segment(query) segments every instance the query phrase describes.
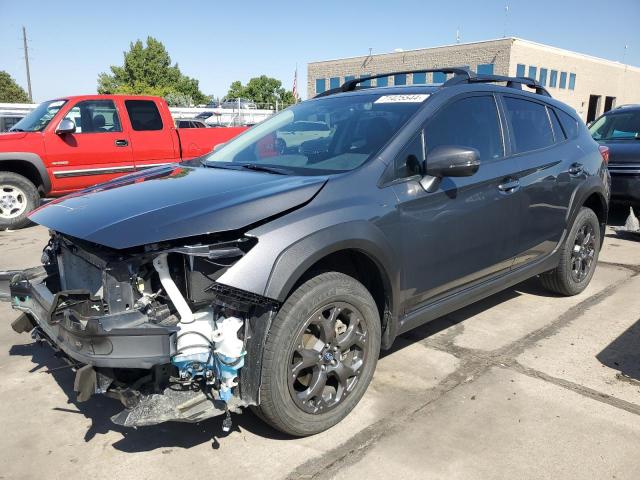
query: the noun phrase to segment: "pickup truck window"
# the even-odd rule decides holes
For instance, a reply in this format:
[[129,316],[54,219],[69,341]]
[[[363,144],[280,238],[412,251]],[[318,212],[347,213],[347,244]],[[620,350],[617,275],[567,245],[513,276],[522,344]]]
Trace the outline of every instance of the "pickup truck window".
[[44,130],[53,118],[64,105],[67,100],[52,100],[41,104],[24,118],[11,128],[11,131],[35,132]]
[[148,100],[126,100],[125,104],[131,123],[133,130],[138,131],[150,131],[161,130],[163,129],[163,125],[161,117],[155,102]]
[[76,126],[76,133],[97,133],[122,132],[119,116],[113,101],[109,100],[89,100],[82,101],[75,105],[67,114],[65,118],[73,121]]

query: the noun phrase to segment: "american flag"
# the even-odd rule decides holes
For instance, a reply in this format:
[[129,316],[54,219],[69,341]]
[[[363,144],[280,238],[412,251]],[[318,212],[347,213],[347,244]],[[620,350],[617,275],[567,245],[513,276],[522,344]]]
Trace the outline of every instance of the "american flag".
[[295,70],[293,84],[292,91],[294,98],[295,103],[299,102],[298,101],[297,84],[297,64]]

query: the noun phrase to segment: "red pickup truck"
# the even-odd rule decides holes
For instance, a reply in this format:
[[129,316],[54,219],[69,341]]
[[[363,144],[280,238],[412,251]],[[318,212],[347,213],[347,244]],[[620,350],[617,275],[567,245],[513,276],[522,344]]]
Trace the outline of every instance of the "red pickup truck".
[[39,205],[41,198],[64,195],[136,170],[198,157],[211,151],[216,145],[227,141],[241,132],[246,127],[193,129],[177,129],[166,102],[158,97],[111,95],[90,95],[69,97],[44,102],[6,133],[0,134],[0,230],[28,225],[28,213]]

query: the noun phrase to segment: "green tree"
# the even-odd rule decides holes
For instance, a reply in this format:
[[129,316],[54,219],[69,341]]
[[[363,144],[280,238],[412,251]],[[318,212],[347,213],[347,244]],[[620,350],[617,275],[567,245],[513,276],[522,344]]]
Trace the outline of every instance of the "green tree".
[[254,102],[264,108],[269,106],[274,107],[277,99],[279,106],[286,106],[295,103],[293,93],[283,88],[280,80],[264,75],[250,79],[245,86],[239,81],[235,81],[231,84],[228,92],[226,96],[227,99],[245,98]]
[[29,103],[30,101],[28,95],[23,88],[19,86],[11,76],[5,71],[0,71],[0,102],[5,103]]
[[98,78],[98,93],[104,94],[111,93],[155,95],[165,97],[171,94],[179,94],[185,97],[190,97],[195,104],[207,103],[208,97],[199,90],[199,81],[182,74],[177,63],[172,65],[170,56],[162,43],[152,37],[147,37],[146,45],[140,40],[130,44],[130,50],[124,53],[124,64],[120,66],[110,66],[111,73],[101,73]]

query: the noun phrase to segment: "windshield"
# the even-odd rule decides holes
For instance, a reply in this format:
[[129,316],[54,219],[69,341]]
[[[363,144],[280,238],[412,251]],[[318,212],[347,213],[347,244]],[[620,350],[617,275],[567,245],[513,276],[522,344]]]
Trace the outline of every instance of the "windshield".
[[10,131],[16,131],[31,132],[42,131],[49,123],[66,102],[66,100],[55,100],[53,101],[45,102],[41,104],[18,123],[12,127]]
[[278,173],[305,175],[319,175],[344,172],[357,168],[375,155],[408,120],[430,95],[359,94],[355,95],[328,97],[295,105],[257,125],[208,156],[203,163],[208,166],[224,168],[237,168],[270,169]]
[[608,114],[601,117],[588,128],[594,140],[621,140],[636,139],[640,138],[640,111],[634,111],[621,113]]

